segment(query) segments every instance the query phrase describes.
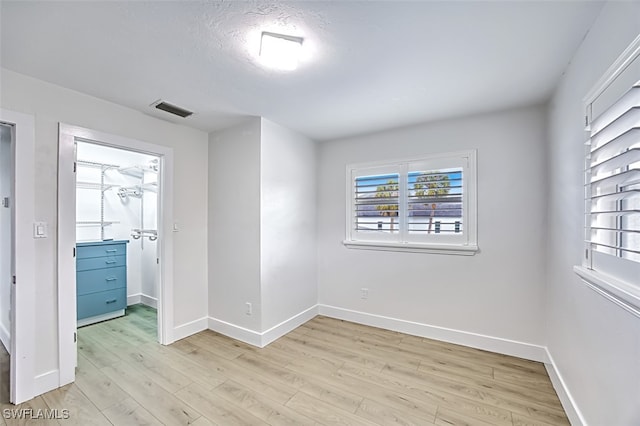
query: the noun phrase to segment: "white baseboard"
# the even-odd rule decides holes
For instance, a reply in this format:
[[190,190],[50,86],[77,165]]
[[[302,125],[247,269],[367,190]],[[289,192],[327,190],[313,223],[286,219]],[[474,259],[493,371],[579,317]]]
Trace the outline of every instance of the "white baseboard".
[[263,332],[259,332],[252,330],[211,317],[208,318],[208,328],[232,338],[262,348],[318,315],[322,315],[334,318],[405,333],[499,353],[536,361],[543,362],[547,360],[547,355],[545,347],[522,342],[451,329],[366,313],[325,305],[315,305],[283,322]]
[[317,304],[264,331],[260,332],[252,330],[214,318],[209,317],[209,329],[224,335],[251,345],[262,348],[281,337],[313,318],[317,315]]
[[545,349],[546,354],[545,367],[550,378],[553,386],[572,426],[582,426],[587,424],[583,416],[558,370],[556,365],[548,349]]
[[218,319],[209,316],[208,321],[208,328],[221,334],[257,347],[261,347],[261,333]]
[[87,318],[81,319],[77,321],[77,327],[81,327],[99,322],[105,321],[119,317],[124,316],[125,314],[125,309],[121,309],[116,311]]
[[5,347],[6,351],[10,354],[10,334],[8,330],[3,326],[5,325],[0,324],[0,340],[1,344]]
[[139,292],[138,294],[130,295],[127,296],[127,306],[129,306],[141,303],[141,295]]
[[152,308],[157,309],[158,305],[158,299],[144,294],[140,294],[140,303],[141,303]]
[[325,305],[318,305],[318,314],[334,318],[418,336],[466,346],[541,362],[546,360],[546,348],[542,346],[506,339],[458,330],[398,319]]
[[207,329],[208,324],[207,317],[204,317],[197,320],[192,321],[188,323],[173,328],[173,337],[172,342],[182,339],[191,335]]
[[318,304],[311,307],[300,313],[261,333],[261,343],[260,347],[264,347],[315,317],[318,313]]
[[34,397],[45,393],[60,387],[60,379],[59,370],[56,369],[36,376],[34,379]]
[[157,298],[153,297],[140,293],[136,294],[127,296],[127,306],[138,304],[143,304],[152,308],[157,309],[158,302]]

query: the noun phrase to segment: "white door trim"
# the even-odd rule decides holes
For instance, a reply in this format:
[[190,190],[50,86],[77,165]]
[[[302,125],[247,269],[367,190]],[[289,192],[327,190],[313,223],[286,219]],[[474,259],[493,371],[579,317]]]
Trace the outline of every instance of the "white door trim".
[[158,156],[160,160],[160,179],[158,191],[159,204],[158,227],[158,255],[160,260],[158,304],[158,339],[161,344],[169,344],[174,341],[173,332],[173,181],[173,149],[167,147],[75,126],[59,123],[58,216],[58,275],[60,386],[74,382],[77,351],[74,336],[76,329],[76,273],[73,249],[76,243],[75,230],[76,225],[75,196],[75,175],[73,171],[73,164],[75,157],[75,139],[93,142],[97,144]]
[[13,190],[13,215],[14,243],[13,250],[17,283],[12,289],[12,313],[10,353],[10,401],[16,404],[29,400],[34,397],[35,368],[34,364],[35,350],[35,264],[35,243],[32,232],[34,219],[35,183],[34,177],[35,173],[35,130],[34,117],[26,114],[0,109],[0,121],[12,125],[14,129],[14,138],[12,142],[14,183]]

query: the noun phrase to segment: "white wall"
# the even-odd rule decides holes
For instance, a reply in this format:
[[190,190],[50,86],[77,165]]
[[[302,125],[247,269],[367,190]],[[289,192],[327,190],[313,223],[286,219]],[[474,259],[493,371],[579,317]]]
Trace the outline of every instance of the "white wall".
[[[317,300],[315,223],[316,197],[315,145],[312,141],[281,126],[261,118],[253,118],[242,124],[210,135],[209,159],[209,303],[210,327],[233,337],[261,346],[289,330],[315,314],[314,308]],[[246,303],[252,303],[252,314],[246,314]]]
[[[153,241],[148,238],[140,238],[139,243],[142,251],[141,258],[141,302],[150,306],[156,307],[158,294],[157,289],[157,267],[156,260],[158,252],[157,241]],[[153,230],[158,230],[158,195],[156,187],[156,191],[148,190],[143,192],[142,205],[143,209],[142,216],[142,224],[144,229]],[[143,184],[148,184],[153,182],[158,183],[158,173],[150,172],[144,172]]]
[[[546,222],[545,165],[545,109],[540,107],[529,108],[415,126],[320,144],[319,150],[318,205],[318,258],[319,304],[340,309],[330,311],[354,319],[361,319],[385,326],[400,325],[399,329],[533,358],[543,358],[544,328],[541,320],[544,310],[544,251]],[[474,256],[462,256],[346,249],[342,244],[345,237],[346,164],[408,157],[466,149],[478,149],[478,244],[481,251]],[[369,288],[368,300],[360,299],[360,288]],[[387,321],[371,314],[402,321]]]
[[[0,340],[4,345],[7,350],[9,350],[10,327],[11,323],[10,318],[10,311],[11,303],[10,299],[11,291],[11,252],[12,248],[11,235],[11,209],[3,207],[0,203]],[[7,126],[0,126],[0,201],[5,197],[10,197],[11,193],[11,128]]]
[[268,120],[262,118],[261,139],[261,214],[260,218],[262,317],[262,330],[264,331],[316,305],[317,301],[316,257],[316,144],[307,138]]
[[[209,290],[209,316],[221,321],[256,332],[261,332],[260,255],[260,147],[261,122],[259,118],[254,118],[242,124],[220,132],[210,134],[209,139]],[[245,314],[245,303],[252,303],[253,315]]]
[[582,100],[601,76],[638,34],[640,27],[640,2],[611,2],[606,4],[568,68],[556,92],[550,107],[548,187],[549,224],[547,253],[548,261],[547,332],[548,348],[556,367],[586,424],[595,425],[640,425],[640,320],[587,288],[573,272],[572,267],[581,263],[584,245],[583,190],[584,121]]
[[35,115],[35,152],[36,186],[35,217],[49,224],[49,238],[36,241],[36,277],[38,296],[36,300],[36,324],[38,348],[35,361],[35,370],[38,375],[57,369],[58,361],[56,260],[57,186],[57,157],[58,121],[160,145],[171,147],[174,153],[174,218],[181,230],[174,235],[174,325],[178,326],[204,318],[207,314],[207,146],[207,135],[203,132],[163,121],[127,108],[0,68],[0,84],[3,90],[0,104],[3,108]]

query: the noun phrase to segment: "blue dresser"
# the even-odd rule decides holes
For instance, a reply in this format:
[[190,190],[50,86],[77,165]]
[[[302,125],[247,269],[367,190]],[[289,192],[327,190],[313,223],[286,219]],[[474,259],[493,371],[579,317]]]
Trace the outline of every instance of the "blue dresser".
[[78,327],[124,315],[127,304],[127,240],[119,240],[117,241],[101,241],[77,243],[76,258],[77,312]]

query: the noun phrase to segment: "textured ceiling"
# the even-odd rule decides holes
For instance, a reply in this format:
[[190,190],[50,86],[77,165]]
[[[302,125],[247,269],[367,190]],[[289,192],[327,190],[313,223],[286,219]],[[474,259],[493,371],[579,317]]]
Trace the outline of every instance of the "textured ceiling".
[[[1,67],[6,68],[183,124],[208,131],[224,128],[249,116],[262,116],[320,141],[410,124],[543,102],[549,98],[564,69],[602,7],[602,2],[583,1],[468,1],[333,1],[329,2],[217,1],[93,2],[1,1]],[[304,37],[306,56],[295,72],[279,72],[265,69],[255,60],[261,31],[271,31]],[[148,105],[160,98],[197,113],[185,121],[151,109]]]

